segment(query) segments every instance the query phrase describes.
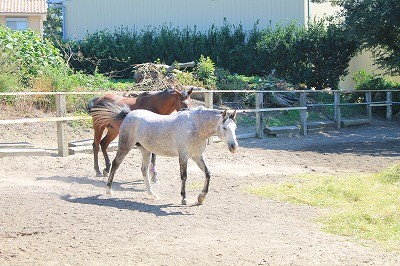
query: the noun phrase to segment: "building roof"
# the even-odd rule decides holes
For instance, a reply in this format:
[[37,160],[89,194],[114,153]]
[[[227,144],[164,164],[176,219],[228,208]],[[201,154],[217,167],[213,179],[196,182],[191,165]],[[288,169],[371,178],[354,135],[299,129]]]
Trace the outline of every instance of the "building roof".
[[39,14],[45,14],[47,11],[47,7],[46,0],[1,0],[0,3],[0,13],[15,13],[30,14],[34,13]]

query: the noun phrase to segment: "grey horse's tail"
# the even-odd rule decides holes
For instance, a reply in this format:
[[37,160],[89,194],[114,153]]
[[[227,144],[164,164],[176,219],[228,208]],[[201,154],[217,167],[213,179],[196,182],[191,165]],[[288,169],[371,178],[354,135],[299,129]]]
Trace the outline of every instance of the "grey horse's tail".
[[97,101],[99,98],[100,97],[96,97],[92,99],[88,102],[88,103],[86,107],[87,112],[90,113],[90,110],[95,106]]
[[109,125],[112,121],[119,123],[123,121],[127,114],[131,111],[128,105],[124,103],[119,103],[112,101],[108,100],[104,100],[94,104],[88,111],[90,115],[91,115],[93,119],[93,123],[99,126],[105,126]]

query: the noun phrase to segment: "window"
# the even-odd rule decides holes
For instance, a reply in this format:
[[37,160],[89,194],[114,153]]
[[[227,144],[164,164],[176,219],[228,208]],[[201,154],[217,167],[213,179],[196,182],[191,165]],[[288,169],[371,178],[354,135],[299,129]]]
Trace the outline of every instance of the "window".
[[27,30],[28,28],[28,22],[27,18],[6,18],[6,26],[14,30]]

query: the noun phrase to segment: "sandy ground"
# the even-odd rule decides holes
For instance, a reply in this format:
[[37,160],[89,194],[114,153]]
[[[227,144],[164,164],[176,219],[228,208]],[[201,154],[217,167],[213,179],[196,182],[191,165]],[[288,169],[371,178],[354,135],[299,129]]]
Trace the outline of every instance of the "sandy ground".
[[[30,157],[0,157],[0,265],[400,265],[400,253],[387,252],[374,243],[356,242],[341,236],[331,235],[322,231],[321,226],[315,221],[322,213],[318,208],[294,205],[260,198],[247,192],[248,187],[284,181],[302,173],[339,174],[345,172],[374,173],[400,161],[400,128],[397,122],[375,121],[372,125],[319,132],[315,131],[304,137],[295,135],[283,135],[273,138],[239,140],[240,149],[234,156],[220,143],[208,146],[205,157],[212,172],[210,191],[204,204],[200,206],[184,206],[180,204],[180,182],[177,158],[158,157],[158,170],[161,183],[154,187],[161,199],[155,201],[147,198],[140,171],[140,156],[138,150],[132,150],[119,169],[114,180],[114,196],[108,197],[105,193],[105,178],[94,176],[92,154],[79,154],[62,158],[56,156],[56,150],[51,150],[50,156]],[[33,125],[0,126],[0,142],[29,141],[42,148],[56,148],[55,126]],[[188,197],[194,202],[203,185],[203,174],[192,161],[188,170]],[[92,135],[88,130],[81,132],[73,132],[78,140]]]

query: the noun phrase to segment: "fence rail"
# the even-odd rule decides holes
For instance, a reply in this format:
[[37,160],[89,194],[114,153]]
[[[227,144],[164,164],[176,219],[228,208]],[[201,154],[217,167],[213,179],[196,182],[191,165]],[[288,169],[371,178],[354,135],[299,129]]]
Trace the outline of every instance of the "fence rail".
[[[214,98],[214,93],[251,93],[256,95],[255,100],[255,108],[251,109],[241,109],[236,111],[239,113],[255,113],[255,131],[238,137],[253,137],[264,138],[264,123],[263,121],[264,113],[282,111],[299,111],[299,124],[300,134],[305,135],[308,133],[307,115],[310,108],[317,107],[333,107],[334,111],[334,123],[336,128],[340,129],[342,125],[341,108],[352,106],[365,106],[366,114],[367,119],[372,120],[372,107],[386,107],[386,119],[392,120],[392,107],[395,105],[400,105],[399,101],[392,101],[393,96],[393,92],[400,92],[397,90],[370,90],[322,91],[306,90],[284,91],[265,91],[243,90],[220,90],[214,91],[209,90],[205,91],[194,91],[195,94],[200,93],[204,94],[205,107],[209,108],[213,108]],[[58,152],[59,156],[68,156],[67,125],[67,121],[82,120],[90,120],[91,116],[67,116],[66,107],[66,96],[71,95],[101,95],[109,93],[119,93],[114,91],[100,91],[98,92],[14,92],[0,93],[0,97],[11,96],[55,95],[56,99],[56,117],[44,118],[31,118],[8,120],[0,120],[0,125],[10,124],[27,123],[56,122],[57,128]],[[299,95],[299,106],[290,107],[266,108],[264,100],[266,94],[276,94],[279,93],[294,93]],[[307,103],[307,95],[317,93],[325,93],[333,95],[333,103]],[[340,96],[346,94],[356,94],[364,94],[365,102],[345,103],[341,102]],[[387,98],[383,101],[372,102],[372,93],[385,93]],[[134,91],[134,93],[141,93],[141,91]]]

